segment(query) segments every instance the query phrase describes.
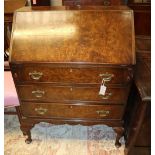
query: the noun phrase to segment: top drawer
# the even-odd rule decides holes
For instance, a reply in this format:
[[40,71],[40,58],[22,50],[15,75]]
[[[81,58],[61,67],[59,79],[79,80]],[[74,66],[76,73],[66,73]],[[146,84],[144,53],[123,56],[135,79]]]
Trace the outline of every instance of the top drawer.
[[60,83],[65,83],[90,84],[101,84],[103,80],[104,80],[106,84],[118,84],[123,85],[121,84],[126,84],[131,80],[132,74],[132,70],[131,68],[123,67],[97,67],[91,66],[93,67],[77,66],[73,67],[67,66],[53,66],[49,64],[30,64],[32,65],[29,64],[25,65],[18,65],[14,68],[12,68],[13,75],[16,82],[21,82],[34,83],[39,82]]

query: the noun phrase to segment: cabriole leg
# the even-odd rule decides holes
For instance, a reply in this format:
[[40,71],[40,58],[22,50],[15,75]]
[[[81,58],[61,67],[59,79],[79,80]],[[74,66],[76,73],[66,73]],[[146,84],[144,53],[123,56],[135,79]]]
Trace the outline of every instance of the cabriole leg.
[[113,128],[117,135],[116,136],[115,146],[118,148],[122,145],[121,144],[119,141],[122,136],[123,136],[124,132],[124,128],[122,127],[117,127]]
[[24,126],[22,124],[20,128],[23,133],[24,136],[28,136],[27,137],[25,141],[28,145],[29,144],[32,142],[31,135],[31,131],[30,130],[32,129],[33,125],[30,125]]

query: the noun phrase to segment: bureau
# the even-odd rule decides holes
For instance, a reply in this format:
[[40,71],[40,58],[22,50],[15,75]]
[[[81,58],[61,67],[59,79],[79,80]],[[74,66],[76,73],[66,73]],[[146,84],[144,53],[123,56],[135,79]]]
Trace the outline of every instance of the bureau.
[[79,7],[38,7],[34,8],[26,7],[20,9],[15,12],[14,17],[10,50],[10,58],[9,60],[13,77],[20,102],[20,107],[17,107],[17,110],[20,123],[20,127],[24,135],[27,135],[26,143],[32,142],[30,130],[36,124],[40,122],[47,122],[55,124],[79,124],[86,125],[105,124],[113,128],[117,135],[115,144],[118,148],[121,145],[119,141],[124,132],[124,113],[133,77],[133,67],[135,63],[134,33],[133,12],[129,8],[124,6],[114,7],[108,7],[83,6]]

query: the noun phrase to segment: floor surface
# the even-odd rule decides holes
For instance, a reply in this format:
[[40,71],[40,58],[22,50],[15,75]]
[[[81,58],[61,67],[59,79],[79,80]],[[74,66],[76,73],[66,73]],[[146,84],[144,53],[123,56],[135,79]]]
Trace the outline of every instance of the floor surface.
[[114,145],[115,139],[115,134],[112,128],[103,125],[87,126],[77,125],[73,126],[69,125],[54,125],[42,122],[43,123],[37,124],[31,131],[33,141],[30,145],[25,143],[25,138],[22,133],[20,129],[19,124],[18,117],[14,115],[5,115],[4,125],[5,129],[4,134],[4,154],[7,155],[124,155],[124,142],[123,138],[120,140],[123,144],[118,150]]

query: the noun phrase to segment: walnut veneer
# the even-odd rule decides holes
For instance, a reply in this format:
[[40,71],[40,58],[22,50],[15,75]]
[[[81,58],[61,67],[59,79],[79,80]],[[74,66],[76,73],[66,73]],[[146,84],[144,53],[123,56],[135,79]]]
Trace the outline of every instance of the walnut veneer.
[[[121,6],[119,7],[104,7],[87,6],[83,7],[42,7],[34,8],[26,7],[19,10],[15,13],[14,18],[11,46],[10,66],[20,101],[20,107],[17,109],[22,131],[24,135],[29,135],[25,142],[29,143],[32,141],[31,137],[30,130],[35,124],[43,121],[58,124],[66,123],[69,124],[80,124],[84,125],[105,124],[111,126],[117,134],[115,143],[118,148],[121,145],[119,141],[124,132],[124,122],[123,118],[127,100],[133,76],[133,66],[135,63],[133,13],[129,8]],[[104,95],[99,95],[100,86],[104,83],[107,88]]]

